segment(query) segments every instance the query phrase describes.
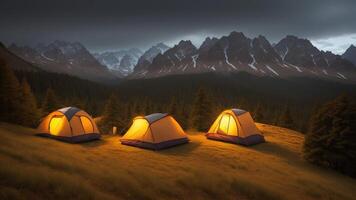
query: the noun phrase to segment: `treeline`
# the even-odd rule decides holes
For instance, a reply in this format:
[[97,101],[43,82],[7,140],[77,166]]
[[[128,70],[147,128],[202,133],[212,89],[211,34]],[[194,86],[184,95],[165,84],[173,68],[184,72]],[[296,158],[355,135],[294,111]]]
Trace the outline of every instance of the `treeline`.
[[[169,97],[164,103],[155,101],[146,96],[139,96],[128,99],[118,91],[114,92],[106,103],[101,121],[100,126],[105,133],[110,131],[113,126],[117,127],[120,133],[124,133],[135,116],[141,115],[146,115],[157,112],[168,113],[172,115],[180,124],[184,129],[189,130],[207,131],[212,123],[223,110],[233,108],[238,108],[250,111],[255,121],[297,130],[301,127],[306,131],[308,127],[312,110],[307,111],[299,110],[295,107],[288,105],[277,106],[277,105],[272,106],[264,104],[259,101],[248,101],[243,98],[239,98],[235,103],[228,104],[224,104],[204,87],[199,87],[196,91],[188,95],[191,100],[185,101],[180,98],[175,96]],[[297,112],[300,116],[293,115]]]

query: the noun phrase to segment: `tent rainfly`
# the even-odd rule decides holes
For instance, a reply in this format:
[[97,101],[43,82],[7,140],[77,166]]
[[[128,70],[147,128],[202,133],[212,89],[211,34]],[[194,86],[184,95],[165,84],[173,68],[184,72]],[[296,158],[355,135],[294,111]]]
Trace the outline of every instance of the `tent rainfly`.
[[40,124],[37,129],[38,135],[52,138],[72,143],[84,142],[101,138],[100,137],[100,134],[96,125],[94,121],[90,115],[84,111],[74,107],[66,107],[53,112],[48,115],[44,118]]
[[233,143],[239,144],[247,146],[264,142],[264,137],[260,131],[257,128],[249,112],[239,109],[229,109],[231,110],[226,110],[221,113],[212,125],[206,135],[208,139],[218,140]]
[[185,133],[181,127],[175,119],[171,116],[167,114],[159,113],[155,113],[150,115],[145,116],[141,116],[134,118],[133,122],[130,128],[120,140],[122,144],[127,145],[156,150],[167,148],[181,144],[186,143],[189,141]]

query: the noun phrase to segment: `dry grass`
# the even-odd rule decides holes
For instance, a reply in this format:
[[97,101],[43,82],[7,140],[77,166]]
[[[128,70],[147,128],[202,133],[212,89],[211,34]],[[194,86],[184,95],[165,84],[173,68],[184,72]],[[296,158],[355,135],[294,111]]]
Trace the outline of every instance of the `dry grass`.
[[307,199],[351,199],[356,197],[356,180],[347,177],[334,172],[309,165],[301,157],[301,147],[303,140],[303,135],[287,129],[260,124],[258,126],[264,133],[268,142],[248,148],[231,144],[208,140],[200,133],[190,133],[191,142],[185,145],[157,152],[121,145],[116,137],[104,137],[102,140],[84,144],[69,144],[44,138],[33,136],[33,130],[6,124],[0,124],[0,199],[158,199]]

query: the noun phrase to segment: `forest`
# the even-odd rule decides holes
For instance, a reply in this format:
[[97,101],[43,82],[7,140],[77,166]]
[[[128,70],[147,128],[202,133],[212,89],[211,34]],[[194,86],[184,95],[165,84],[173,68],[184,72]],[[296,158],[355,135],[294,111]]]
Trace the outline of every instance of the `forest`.
[[145,115],[157,112],[171,113],[185,129],[196,129],[193,124],[195,112],[201,112],[204,116],[206,123],[210,124],[221,111],[230,108],[240,108],[251,112],[256,121],[289,128],[306,133],[308,129],[311,116],[320,105],[342,94],[355,98],[355,90],[356,86],[320,80],[304,78],[279,79],[267,77],[257,77],[247,73],[223,74],[207,73],[203,74],[179,75],[150,79],[124,80],[118,81],[109,85],[89,81],[63,74],[52,73],[41,71],[37,72],[15,71],[17,83],[12,85],[28,84],[29,90],[32,92],[38,114],[34,121],[39,122],[40,118],[52,111],[61,107],[74,106],[85,110],[94,117],[111,114],[116,117],[116,125],[122,134],[130,124],[133,118],[138,115]]

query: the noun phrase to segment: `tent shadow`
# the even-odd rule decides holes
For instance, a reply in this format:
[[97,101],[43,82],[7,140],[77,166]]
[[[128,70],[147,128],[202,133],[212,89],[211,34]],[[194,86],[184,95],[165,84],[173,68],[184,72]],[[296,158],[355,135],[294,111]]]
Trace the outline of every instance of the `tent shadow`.
[[91,141],[80,143],[76,143],[79,145],[86,148],[93,148],[101,146],[106,144],[108,141],[100,139],[98,139],[96,140]]
[[176,146],[158,151],[157,152],[157,153],[166,155],[179,156],[183,156],[187,155],[201,145],[201,142],[191,141],[188,142],[188,143]]
[[37,133],[33,135],[40,138],[49,139],[47,140],[52,140],[61,142],[74,145],[80,145],[84,147],[95,147],[103,145],[106,143],[107,143],[107,141],[100,139],[95,139],[87,141],[77,142],[73,142],[66,140],[60,139],[62,138],[57,138],[47,134],[39,134]]

